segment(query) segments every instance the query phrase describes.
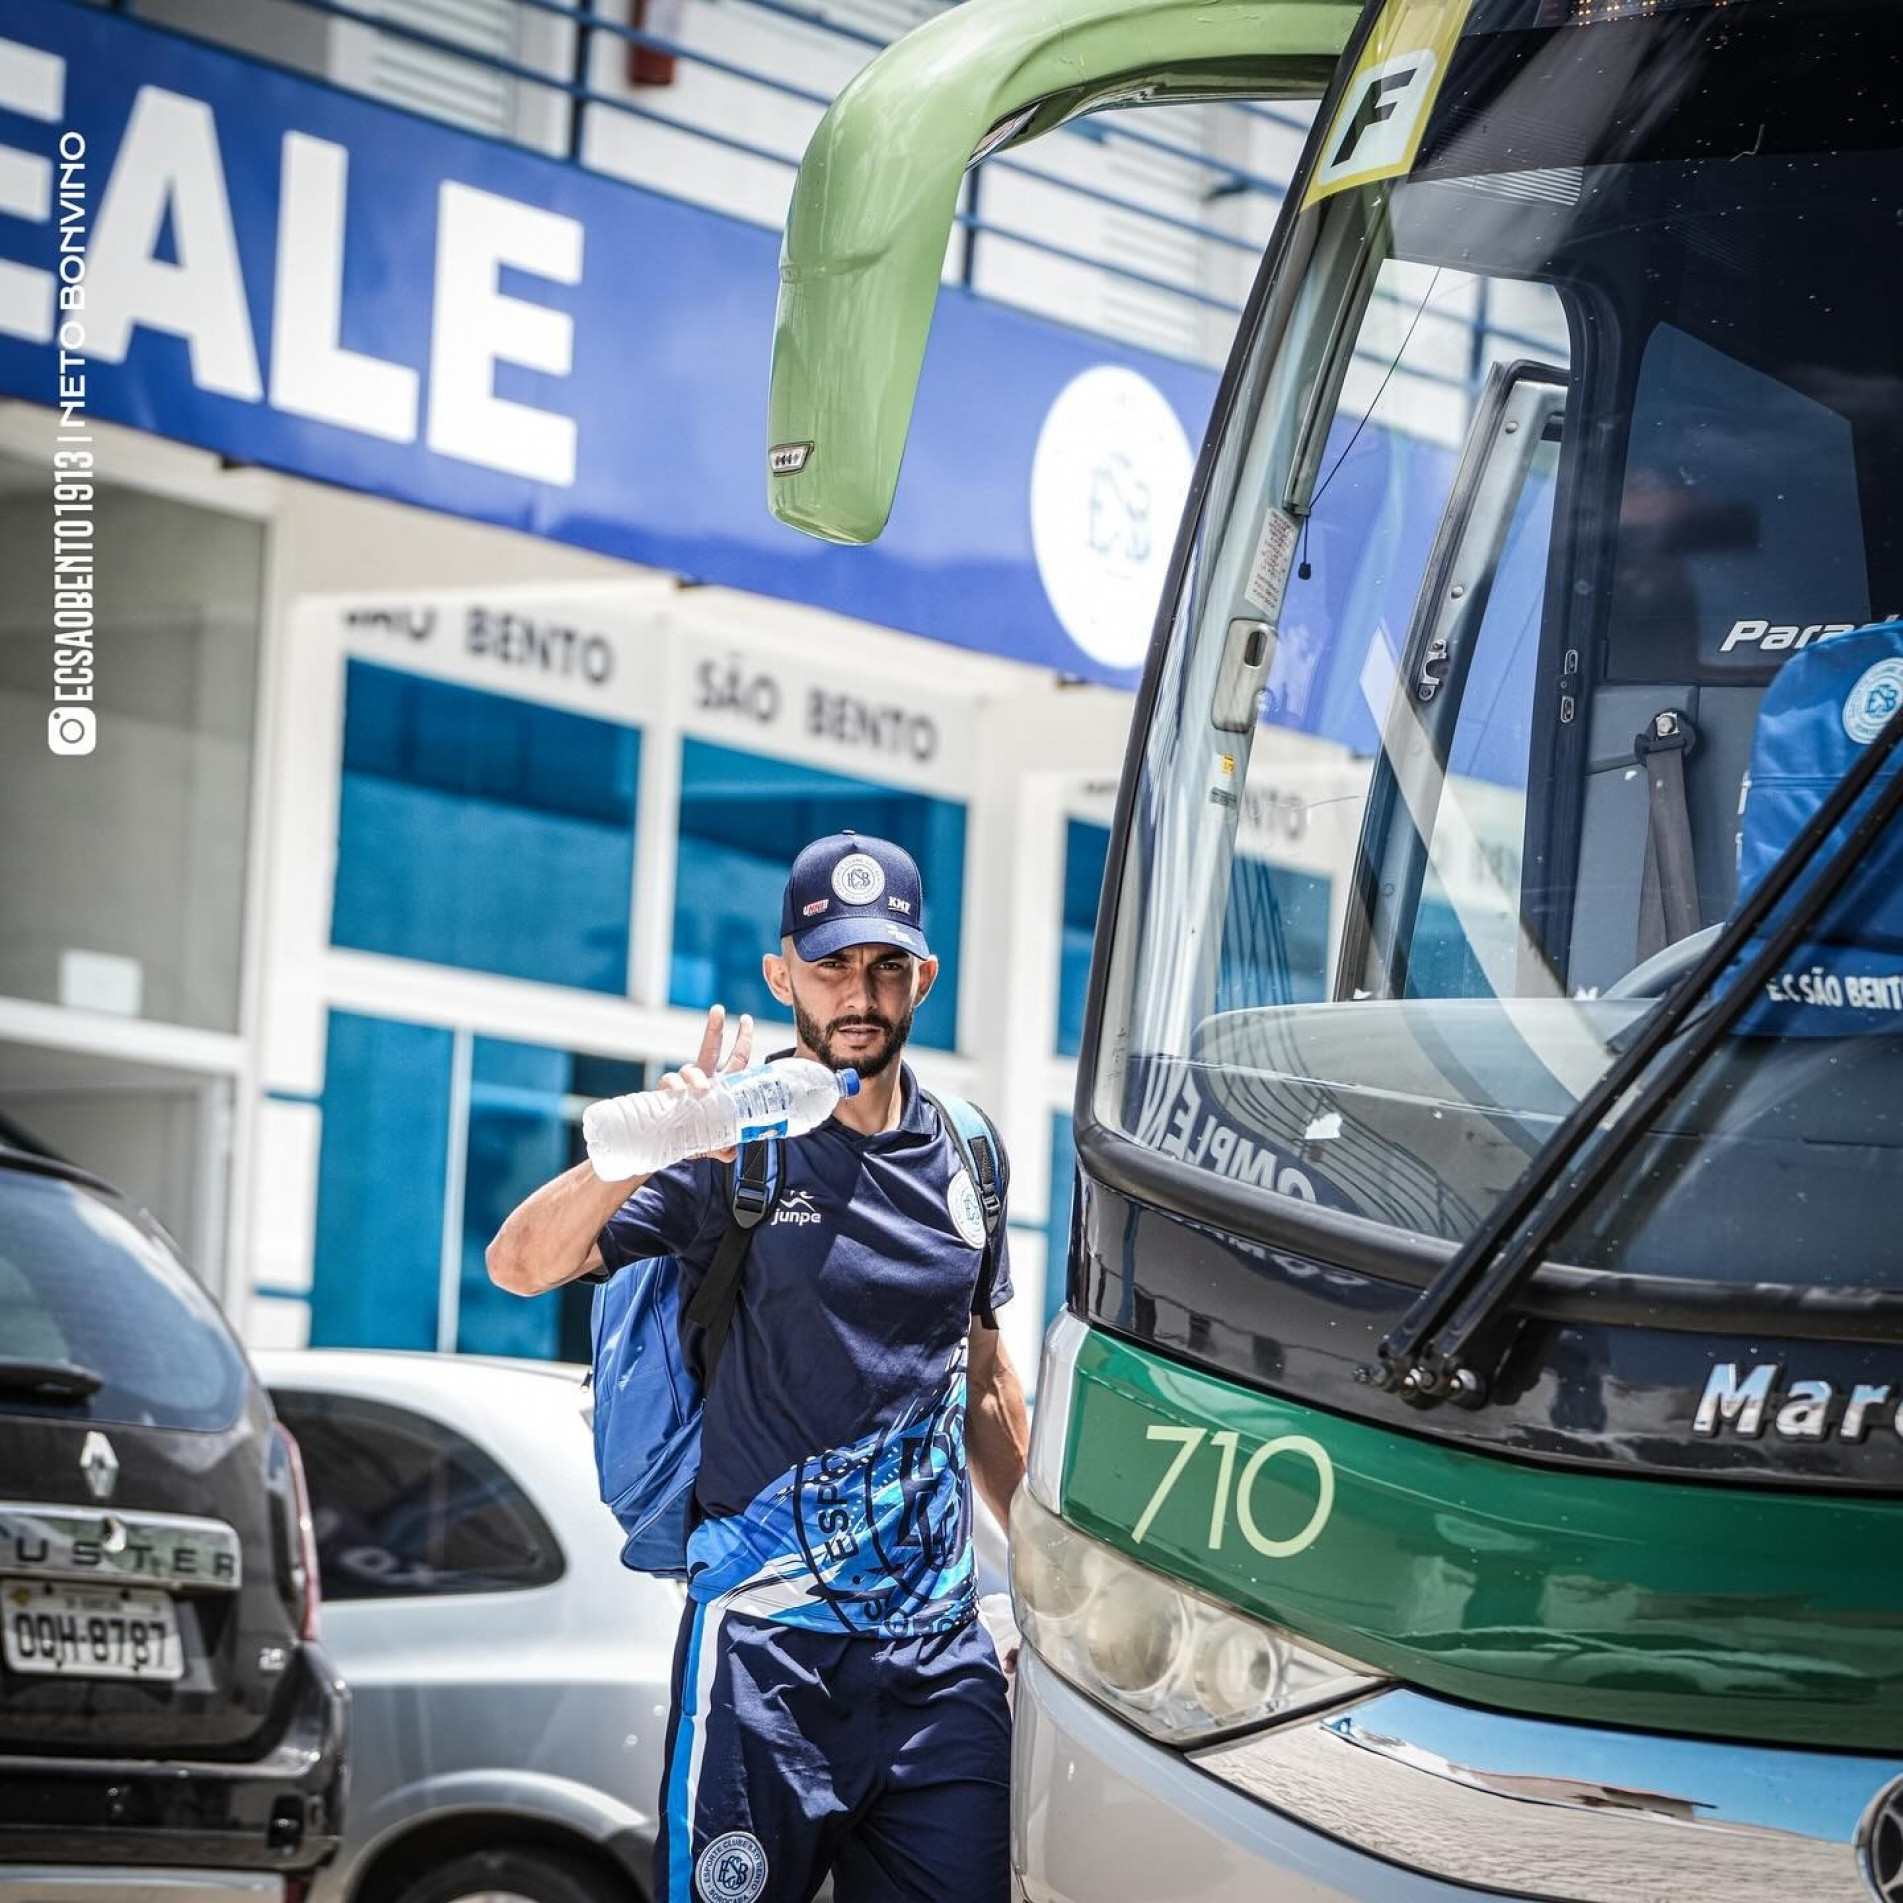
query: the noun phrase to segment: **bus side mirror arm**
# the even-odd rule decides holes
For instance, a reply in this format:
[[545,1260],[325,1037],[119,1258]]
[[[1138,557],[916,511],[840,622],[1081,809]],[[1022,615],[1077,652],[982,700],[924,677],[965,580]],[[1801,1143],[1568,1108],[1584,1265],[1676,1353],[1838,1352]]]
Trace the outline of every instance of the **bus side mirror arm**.
[[1230,97],[1318,97],[1361,11],[1357,0],[967,0],[881,52],[838,96],[812,137],[796,182],[783,240],[768,419],[768,502],[778,519],[827,541],[864,544],[878,537],[890,513],[963,173],[975,159],[1043,133],[1081,113],[1109,106]]

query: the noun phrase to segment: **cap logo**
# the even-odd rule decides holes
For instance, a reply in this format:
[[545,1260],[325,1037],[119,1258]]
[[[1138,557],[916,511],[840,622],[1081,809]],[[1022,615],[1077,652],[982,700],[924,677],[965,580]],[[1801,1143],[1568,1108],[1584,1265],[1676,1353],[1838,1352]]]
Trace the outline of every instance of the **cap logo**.
[[802,916],[809,918],[822,914],[828,910],[831,901],[823,897],[806,904],[802,909]]
[[897,896],[889,896],[887,902],[889,909],[909,916],[912,910],[910,901]]
[[834,893],[845,904],[859,906],[874,903],[885,893],[885,874],[878,861],[867,853],[855,852],[841,859],[832,871],[831,882]]

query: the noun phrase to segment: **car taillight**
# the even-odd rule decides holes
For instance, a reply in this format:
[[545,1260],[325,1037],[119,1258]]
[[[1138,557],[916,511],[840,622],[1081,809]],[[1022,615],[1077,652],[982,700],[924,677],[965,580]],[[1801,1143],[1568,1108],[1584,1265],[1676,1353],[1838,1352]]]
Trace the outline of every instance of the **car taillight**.
[[318,1636],[320,1604],[319,1570],[311,1508],[300,1452],[291,1432],[281,1422],[274,1425],[274,1434],[280,1447],[290,1480],[289,1493],[279,1494],[292,1523],[285,1529],[289,1574],[289,1603],[302,1639],[311,1640]]

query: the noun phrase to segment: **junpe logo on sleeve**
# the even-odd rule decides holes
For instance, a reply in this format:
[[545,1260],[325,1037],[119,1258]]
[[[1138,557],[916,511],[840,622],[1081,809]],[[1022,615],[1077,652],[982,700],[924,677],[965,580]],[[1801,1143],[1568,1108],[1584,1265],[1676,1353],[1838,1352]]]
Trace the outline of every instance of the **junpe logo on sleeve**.
[[802,1189],[790,1192],[782,1198],[769,1221],[769,1226],[785,1225],[802,1226],[817,1225],[824,1219],[813,1204],[810,1192]]

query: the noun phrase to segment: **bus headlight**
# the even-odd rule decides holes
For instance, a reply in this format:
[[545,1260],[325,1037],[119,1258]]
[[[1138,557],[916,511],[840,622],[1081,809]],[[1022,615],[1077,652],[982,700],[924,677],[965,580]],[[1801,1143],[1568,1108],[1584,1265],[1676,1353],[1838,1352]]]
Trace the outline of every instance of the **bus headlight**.
[[1054,1671],[1115,1714],[1162,1742],[1183,1748],[1365,1695],[1383,1682],[1368,1669],[1248,1617],[1227,1610],[1081,1532],[1043,1506],[1027,1488],[1019,1488],[1010,1517],[1013,1609],[1025,1640]]
[[1097,1682],[1116,1700],[1144,1703],[1160,1695],[1176,1674],[1187,1635],[1188,1621],[1180,1599],[1162,1579],[1119,1568],[1103,1581],[1082,1611],[1079,1636],[1084,1657]]

